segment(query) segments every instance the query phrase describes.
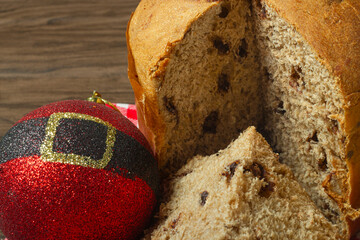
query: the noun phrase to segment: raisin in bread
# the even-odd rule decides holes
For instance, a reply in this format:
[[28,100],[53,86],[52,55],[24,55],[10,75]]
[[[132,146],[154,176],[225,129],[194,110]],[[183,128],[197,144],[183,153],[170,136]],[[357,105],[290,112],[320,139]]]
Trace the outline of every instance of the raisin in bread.
[[225,149],[213,155],[204,157],[198,156],[193,158],[168,181],[166,200],[160,207],[159,222],[145,238],[150,239],[264,239],[340,239],[336,226],[323,216],[300,185],[295,179],[288,167],[278,162],[278,155],[273,152],[263,137],[256,131],[254,127],[250,127]]
[[198,0],[142,0],[130,20],[127,33],[129,56],[129,77],[135,93],[140,128],[152,145],[163,171],[173,172],[181,167],[189,157],[199,154],[211,154],[226,146],[243,130],[254,124],[265,135],[276,152],[280,152],[280,159],[292,169],[296,177],[328,219],[342,227],[344,232],[351,234],[360,229],[360,176],[360,17],[360,2],[356,0],[228,0],[218,1]]

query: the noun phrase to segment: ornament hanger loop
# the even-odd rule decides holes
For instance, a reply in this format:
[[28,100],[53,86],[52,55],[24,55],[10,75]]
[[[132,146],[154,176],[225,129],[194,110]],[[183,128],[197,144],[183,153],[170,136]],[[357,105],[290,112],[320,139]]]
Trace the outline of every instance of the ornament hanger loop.
[[108,101],[102,98],[101,94],[95,90],[94,89],[92,97],[87,98],[87,101],[89,101],[101,104],[108,105],[116,111],[120,112],[118,108],[115,105]]

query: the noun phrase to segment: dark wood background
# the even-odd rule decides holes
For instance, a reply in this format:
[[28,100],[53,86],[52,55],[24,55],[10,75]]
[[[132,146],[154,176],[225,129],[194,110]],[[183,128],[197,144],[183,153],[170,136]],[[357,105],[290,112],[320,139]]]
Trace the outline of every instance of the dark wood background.
[[[43,105],[56,101],[71,99],[85,99],[91,96],[93,90],[99,91],[105,99],[113,102],[134,103],[134,97],[127,76],[127,58],[125,32],[130,15],[135,9],[140,0],[0,0],[0,138],[6,133],[11,126],[25,114]],[[0,239],[3,238],[0,232]]]
[[0,0],[0,137],[2,137],[14,123],[27,113],[45,104],[66,99],[85,99],[91,96],[93,90],[99,91],[105,99],[113,102],[134,103],[134,98],[127,76],[127,57],[125,33],[130,14],[135,10],[139,0]]

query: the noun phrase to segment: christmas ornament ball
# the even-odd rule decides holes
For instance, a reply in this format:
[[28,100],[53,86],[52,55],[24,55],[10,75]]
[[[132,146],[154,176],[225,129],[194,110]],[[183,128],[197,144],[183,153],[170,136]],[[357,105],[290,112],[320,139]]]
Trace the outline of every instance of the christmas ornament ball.
[[41,107],[25,116],[10,129],[0,142],[0,230],[11,240],[38,239],[134,239],[141,233],[148,222],[155,207],[159,189],[159,178],[157,163],[152,154],[151,149],[144,137],[136,127],[120,113],[102,104],[88,101],[70,100],[54,103]]

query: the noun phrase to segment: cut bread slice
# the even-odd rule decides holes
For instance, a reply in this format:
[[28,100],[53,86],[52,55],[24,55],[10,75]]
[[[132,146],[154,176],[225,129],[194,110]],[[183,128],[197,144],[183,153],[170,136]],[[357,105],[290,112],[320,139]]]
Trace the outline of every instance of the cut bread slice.
[[[250,18],[250,3],[246,1],[228,1],[221,5],[213,1],[180,1],[176,0],[162,1],[142,1],[130,21],[128,38],[134,61],[129,61],[129,69],[136,66],[136,74],[139,81],[130,76],[136,98],[139,111],[139,125],[153,146],[159,162],[160,168],[171,171],[179,169],[187,159],[197,154],[209,155],[225,147],[241,132],[251,125],[256,125],[260,123],[262,114],[259,90],[262,75],[259,68],[255,46],[252,22]],[[181,14],[171,14],[170,4],[181,7]],[[168,55],[162,55],[165,49],[169,49]],[[165,16],[172,15],[171,19]]]
[[272,152],[271,148],[262,136],[256,132],[255,127],[250,127],[225,149],[206,157],[198,156],[192,159],[172,177],[167,183],[165,202],[161,204],[157,225],[147,234],[146,239],[296,239],[341,239],[337,227],[324,217],[321,212],[310,199],[308,195],[295,179],[288,167],[278,162],[278,155]]

